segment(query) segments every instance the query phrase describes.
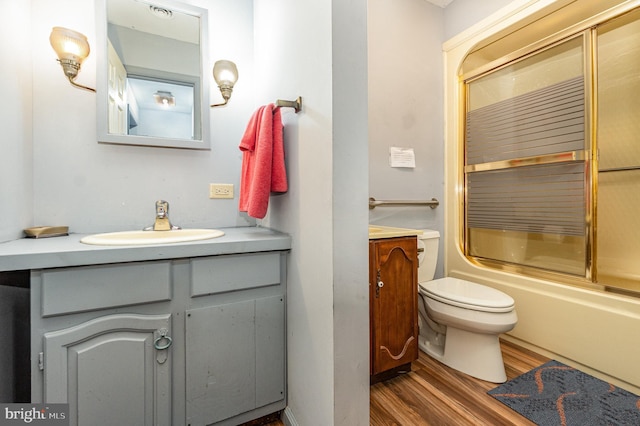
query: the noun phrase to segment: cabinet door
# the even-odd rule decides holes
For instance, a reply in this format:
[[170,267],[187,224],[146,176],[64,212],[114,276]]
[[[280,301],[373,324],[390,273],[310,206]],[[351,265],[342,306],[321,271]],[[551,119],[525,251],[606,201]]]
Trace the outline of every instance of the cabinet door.
[[70,328],[44,334],[44,401],[52,403],[69,403],[70,425],[142,425],[146,426],[171,425],[170,315],[149,315],[117,314],[97,318]]
[[285,305],[283,295],[263,298],[189,310],[186,317],[186,369],[187,385],[186,396],[187,424],[196,425],[211,424],[283,399],[285,382]]
[[376,374],[407,363],[417,359],[418,353],[417,339],[418,335],[417,302],[417,242],[416,237],[370,240],[370,268],[371,374]]

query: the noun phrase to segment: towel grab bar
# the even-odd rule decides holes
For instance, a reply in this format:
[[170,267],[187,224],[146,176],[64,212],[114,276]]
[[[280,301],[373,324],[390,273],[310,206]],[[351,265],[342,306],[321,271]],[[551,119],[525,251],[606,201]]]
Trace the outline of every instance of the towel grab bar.
[[283,107],[294,108],[296,113],[297,113],[301,110],[302,106],[302,99],[303,98],[299,97],[294,101],[286,100],[281,100],[279,99],[275,101],[275,106],[279,108]]
[[419,201],[399,200],[377,200],[371,196],[369,199],[369,209],[373,209],[378,206],[401,205],[429,206],[431,209],[435,209],[439,204],[439,202],[435,197],[430,200]]

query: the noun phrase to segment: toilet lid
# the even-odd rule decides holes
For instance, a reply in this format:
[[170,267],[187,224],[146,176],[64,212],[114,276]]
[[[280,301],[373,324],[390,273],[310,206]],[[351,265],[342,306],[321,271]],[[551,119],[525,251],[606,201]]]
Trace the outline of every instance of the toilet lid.
[[451,277],[434,280],[420,283],[420,288],[428,296],[443,303],[478,311],[489,312],[510,312],[514,307],[515,302],[510,296],[496,289],[483,285]]

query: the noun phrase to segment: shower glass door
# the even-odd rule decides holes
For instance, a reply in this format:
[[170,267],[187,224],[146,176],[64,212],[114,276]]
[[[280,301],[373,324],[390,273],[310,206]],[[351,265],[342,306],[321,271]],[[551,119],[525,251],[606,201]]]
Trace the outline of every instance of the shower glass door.
[[479,260],[527,267],[584,277],[588,275],[587,168],[589,157],[588,111],[586,97],[588,83],[585,78],[584,35],[579,35],[467,82],[467,106],[465,136],[465,223],[467,255]]

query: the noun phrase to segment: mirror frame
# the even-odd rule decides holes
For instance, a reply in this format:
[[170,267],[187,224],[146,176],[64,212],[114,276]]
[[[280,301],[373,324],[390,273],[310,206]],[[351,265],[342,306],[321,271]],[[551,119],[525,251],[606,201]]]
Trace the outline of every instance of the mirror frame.
[[209,62],[208,53],[208,10],[198,7],[170,0],[135,0],[198,17],[200,21],[200,44],[201,76],[200,93],[195,96],[199,98],[200,108],[199,117],[194,117],[196,124],[199,120],[201,126],[200,139],[181,139],[131,135],[120,135],[108,133],[108,96],[107,81],[108,77],[107,24],[107,0],[95,0],[96,12],[96,101],[96,115],[97,137],[98,143],[179,148],[187,149],[210,150],[210,109],[209,105],[210,89],[209,83],[210,79],[208,67]]

